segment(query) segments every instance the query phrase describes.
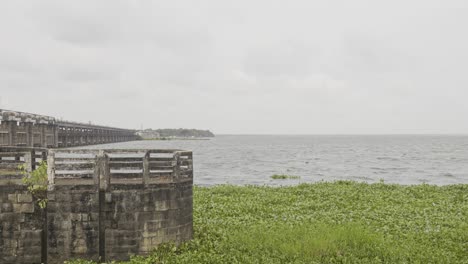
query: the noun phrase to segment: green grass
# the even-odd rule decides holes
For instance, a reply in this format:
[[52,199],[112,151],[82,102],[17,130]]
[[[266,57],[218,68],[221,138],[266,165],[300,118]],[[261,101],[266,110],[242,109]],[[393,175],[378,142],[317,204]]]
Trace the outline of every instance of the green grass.
[[300,179],[300,176],[287,175],[283,174],[275,174],[270,177],[270,178],[275,179]]
[[129,263],[468,263],[468,185],[457,185],[440,187],[428,185],[409,186],[359,183],[343,181],[332,183],[321,183],[280,188],[251,186],[244,187],[228,186],[220,186],[208,188],[195,187],[194,196],[194,216],[195,238],[191,241],[176,247],[172,245],[161,245],[152,255],[145,257],[133,257]]

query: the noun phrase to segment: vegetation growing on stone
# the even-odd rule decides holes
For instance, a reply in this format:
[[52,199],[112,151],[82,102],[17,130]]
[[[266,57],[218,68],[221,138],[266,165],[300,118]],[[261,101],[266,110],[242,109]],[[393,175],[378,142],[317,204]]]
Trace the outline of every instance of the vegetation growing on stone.
[[24,165],[18,167],[23,175],[22,182],[28,186],[28,190],[37,200],[39,206],[44,209],[47,204],[47,200],[46,196],[48,176],[47,173],[47,161],[42,161],[34,171],[30,172],[26,172]]
[[[148,257],[138,256],[126,263],[322,263],[466,263],[468,256],[468,185],[434,186],[424,184],[415,186],[390,185],[381,183],[373,184],[340,181],[332,183],[305,184],[292,187],[264,187],[252,186],[242,187],[234,186],[196,187],[194,193],[194,217],[195,239],[177,247],[173,245],[162,245]],[[71,263],[89,263],[80,261]]]

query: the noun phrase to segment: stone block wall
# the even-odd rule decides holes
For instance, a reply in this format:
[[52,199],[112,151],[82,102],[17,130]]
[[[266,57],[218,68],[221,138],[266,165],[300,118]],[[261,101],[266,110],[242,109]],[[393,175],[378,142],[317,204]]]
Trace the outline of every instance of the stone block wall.
[[125,185],[123,184],[111,186],[110,191],[105,193],[104,215],[105,223],[105,253],[106,259],[121,260],[127,259],[129,254],[146,255],[157,245],[166,242],[172,242],[179,243],[191,239],[193,231],[192,218],[192,183],[187,181],[170,184],[134,185]]
[[97,190],[94,185],[55,186],[54,190],[48,193],[49,202],[47,208],[47,241],[48,263],[62,263],[66,260],[80,258],[98,261],[99,259],[112,260],[127,260],[130,255],[146,255],[159,244],[167,242],[179,243],[191,239],[193,233],[192,198],[192,185],[190,181],[171,184],[154,184],[146,186],[142,184],[127,184],[111,185],[110,190],[105,192]]
[[[94,150],[50,150],[48,154],[49,180],[47,195],[48,203],[45,210],[38,207],[35,200],[17,178],[17,174],[13,176],[2,174],[2,166],[11,170],[12,159],[0,160],[0,263],[62,263],[67,260],[79,258],[97,261],[126,260],[132,255],[145,255],[158,245],[165,242],[181,243],[192,238],[193,232],[193,191],[192,152],[170,150],[158,151],[140,150],[107,152]],[[30,154],[28,150],[23,156],[29,155],[41,159],[42,155]],[[21,158],[20,162],[35,162],[35,159]],[[1,155],[16,157],[19,152]]]
[[5,264],[22,264],[41,263],[44,250],[43,246],[43,239],[44,211],[37,206],[32,197],[25,186],[13,184],[0,185],[0,263]]
[[55,186],[54,190],[49,190],[47,195],[48,199],[47,212],[47,255],[48,263],[62,263],[66,260],[81,258],[99,261],[99,255],[99,192],[96,186],[92,185],[81,185],[78,183],[74,185]]

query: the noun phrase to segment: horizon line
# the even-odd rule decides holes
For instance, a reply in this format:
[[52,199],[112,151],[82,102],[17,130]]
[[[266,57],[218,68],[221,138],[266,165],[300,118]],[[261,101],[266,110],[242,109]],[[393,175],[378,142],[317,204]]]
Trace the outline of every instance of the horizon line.
[[215,136],[273,136],[468,136],[468,133],[310,133],[308,134],[304,133],[298,134],[286,133],[282,134],[278,133],[233,133],[215,133]]

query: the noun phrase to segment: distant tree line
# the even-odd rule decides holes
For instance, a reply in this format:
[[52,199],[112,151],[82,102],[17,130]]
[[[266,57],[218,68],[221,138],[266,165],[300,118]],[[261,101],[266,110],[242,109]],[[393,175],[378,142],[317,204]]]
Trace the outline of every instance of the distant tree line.
[[160,137],[212,137],[216,136],[210,131],[208,130],[188,129],[184,129],[180,128],[178,129],[159,129],[153,130],[160,134]]

